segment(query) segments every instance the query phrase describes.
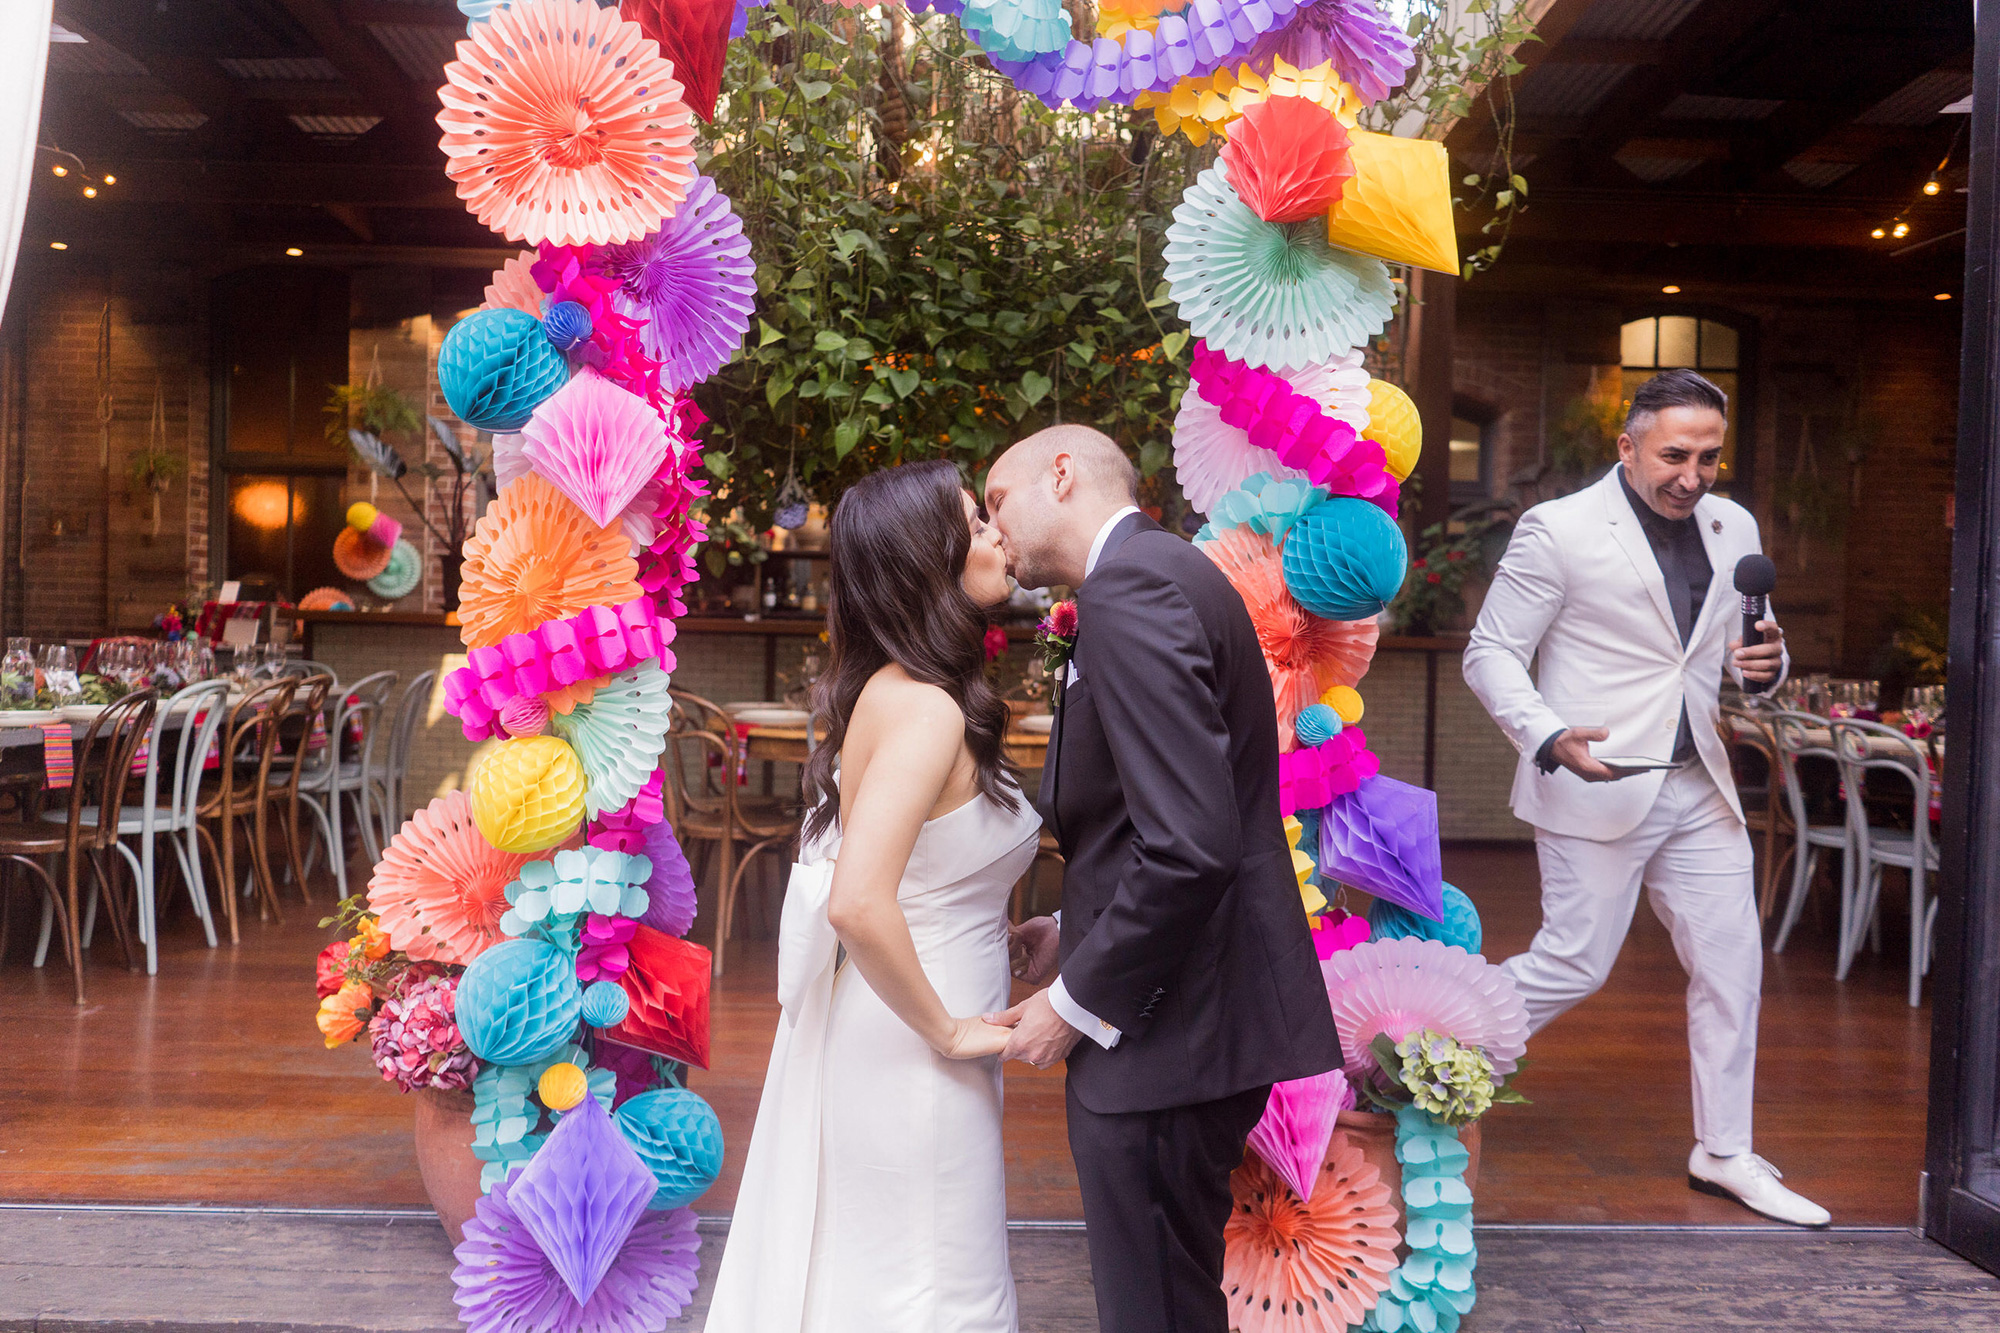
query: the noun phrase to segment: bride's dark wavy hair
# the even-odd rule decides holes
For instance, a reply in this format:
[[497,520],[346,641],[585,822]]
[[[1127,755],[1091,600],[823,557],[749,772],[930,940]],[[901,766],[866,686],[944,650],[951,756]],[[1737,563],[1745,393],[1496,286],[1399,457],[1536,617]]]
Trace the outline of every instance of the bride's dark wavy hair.
[[1002,741],[1010,711],[984,675],[987,614],[963,589],[962,580],[971,544],[958,469],[946,460],[896,466],[870,475],[843,493],[832,515],[828,614],[829,664],[814,688],[813,710],[829,730],[803,769],[808,841],[839,824],[840,794],[834,771],[858,697],[876,672],[893,661],[915,680],[943,688],[965,716],[965,741],[977,765],[980,792],[1012,811],[1018,806]]

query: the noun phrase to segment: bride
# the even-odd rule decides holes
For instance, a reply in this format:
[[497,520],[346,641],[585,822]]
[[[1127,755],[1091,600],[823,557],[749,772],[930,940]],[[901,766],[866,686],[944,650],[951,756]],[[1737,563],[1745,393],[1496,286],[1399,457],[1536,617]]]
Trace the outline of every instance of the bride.
[[707,1333],[1013,1333],[1018,1323],[1006,1241],[999,1056],[1010,1033],[977,1017],[1007,1007],[1010,983],[1007,910],[1010,889],[1035,857],[1040,820],[1011,776],[1001,748],[1008,710],[983,677],[985,611],[1010,595],[999,533],[983,523],[950,462],[901,466],[867,477],[843,495],[831,522],[830,668],[818,685],[815,710],[828,732],[803,773],[809,812],[781,926],[779,994],[783,1007],[737,1204],[706,1325]]

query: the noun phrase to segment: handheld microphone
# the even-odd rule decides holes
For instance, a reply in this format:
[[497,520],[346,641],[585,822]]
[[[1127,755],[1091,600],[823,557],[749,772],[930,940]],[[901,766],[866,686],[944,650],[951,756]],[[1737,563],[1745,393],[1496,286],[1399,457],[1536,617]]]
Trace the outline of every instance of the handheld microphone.
[[[1741,558],[1735,568],[1734,582],[1741,599],[1742,627],[1741,643],[1746,647],[1764,641],[1756,625],[1766,615],[1768,594],[1774,589],[1777,574],[1775,563],[1765,555],[1752,553]],[[1762,682],[1746,681],[1742,687],[1745,692],[1761,692],[1767,685]]]

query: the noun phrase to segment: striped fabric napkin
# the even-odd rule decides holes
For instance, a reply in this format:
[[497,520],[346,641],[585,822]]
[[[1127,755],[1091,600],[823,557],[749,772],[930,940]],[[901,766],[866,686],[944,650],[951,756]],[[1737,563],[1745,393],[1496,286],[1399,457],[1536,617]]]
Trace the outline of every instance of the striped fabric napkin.
[[73,746],[71,725],[66,722],[40,725],[44,737],[43,750],[46,784],[49,789],[62,789],[71,786],[74,776]]

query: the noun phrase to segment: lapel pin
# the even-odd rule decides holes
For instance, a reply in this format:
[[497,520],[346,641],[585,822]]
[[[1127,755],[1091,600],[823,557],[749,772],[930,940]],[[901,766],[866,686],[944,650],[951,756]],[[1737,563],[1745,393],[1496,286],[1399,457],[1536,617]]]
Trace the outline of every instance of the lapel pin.
[[1712,532],[1719,534],[1722,530],[1722,522],[1718,519],[1712,521],[1711,526]]

